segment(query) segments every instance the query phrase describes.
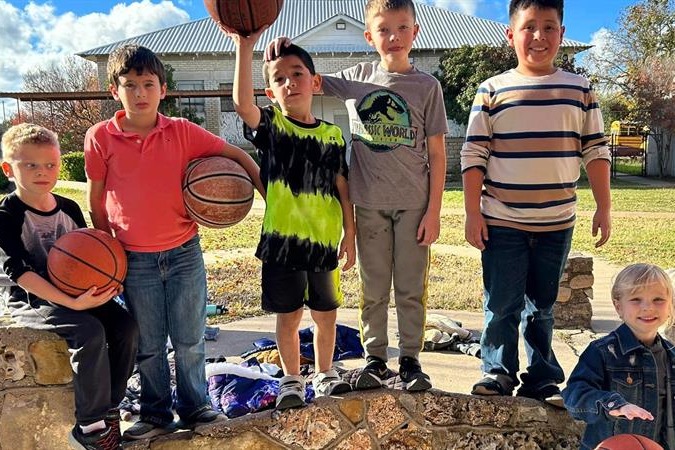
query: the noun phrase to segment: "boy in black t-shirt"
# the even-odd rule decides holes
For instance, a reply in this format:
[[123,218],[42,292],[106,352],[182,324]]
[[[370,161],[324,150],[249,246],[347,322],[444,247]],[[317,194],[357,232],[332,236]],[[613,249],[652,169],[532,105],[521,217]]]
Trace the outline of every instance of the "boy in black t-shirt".
[[71,431],[69,442],[76,449],[106,449],[121,448],[118,405],[124,397],[127,381],[133,368],[138,340],[138,328],[135,322],[120,305],[110,299],[117,293],[113,287],[96,295],[96,286],[74,299],[50,283],[47,273],[47,256],[51,247],[60,236],[75,229],[87,227],[82,212],[74,201],[52,193],[60,168],[60,151],[56,134],[40,126],[24,123],[10,128],[2,137],[2,171],[15,182],[16,190],[0,201],[0,259],[4,272],[17,286],[11,287],[8,305],[15,322],[25,326],[54,332],[66,340],[71,357],[77,423]]

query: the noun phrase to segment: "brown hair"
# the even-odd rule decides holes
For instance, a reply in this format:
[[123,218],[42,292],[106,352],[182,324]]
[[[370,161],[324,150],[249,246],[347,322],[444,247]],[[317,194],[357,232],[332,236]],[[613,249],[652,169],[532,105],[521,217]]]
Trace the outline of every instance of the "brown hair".
[[119,85],[119,76],[124,75],[134,70],[139,76],[145,71],[157,75],[161,86],[166,83],[166,75],[164,65],[154,52],[145,47],[134,44],[127,44],[117,48],[110,54],[107,66],[107,76],[110,84]]

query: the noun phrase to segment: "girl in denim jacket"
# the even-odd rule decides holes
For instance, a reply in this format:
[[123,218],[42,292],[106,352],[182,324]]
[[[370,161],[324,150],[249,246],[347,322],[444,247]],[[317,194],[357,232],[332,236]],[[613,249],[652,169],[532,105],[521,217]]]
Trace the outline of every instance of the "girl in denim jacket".
[[673,311],[673,286],[667,274],[659,267],[648,264],[635,264],[627,267],[618,274],[612,288],[612,299],[617,312],[624,323],[604,338],[593,341],[582,354],[562,393],[566,407],[573,417],[584,421],[587,425],[582,441],[581,449],[593,450],[599,442],[613,435],[625,433],[640,434],[660,443],[667,450],[675,450],[675,435],[673,427],[675,380],[675,350],[672,343],[662,338],[658,333],[659,326],[672,323]]

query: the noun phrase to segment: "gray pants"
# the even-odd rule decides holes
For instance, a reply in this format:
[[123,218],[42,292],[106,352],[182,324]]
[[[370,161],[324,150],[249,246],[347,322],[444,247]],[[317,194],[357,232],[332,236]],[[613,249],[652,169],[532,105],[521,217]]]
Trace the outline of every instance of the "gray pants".
[[429,247],[419,245],[416,238],[417,229],[426,210],[373,210],[356,206],[357,244],[363,296],[360,305],[360,330],[366,356],[376,356],[386,361],[388,343],[387,328],[388,307],[393,278],[394,296],[398,322],[400,358],[407,356],[417,358],[423,346],[426,309],[429,262]]

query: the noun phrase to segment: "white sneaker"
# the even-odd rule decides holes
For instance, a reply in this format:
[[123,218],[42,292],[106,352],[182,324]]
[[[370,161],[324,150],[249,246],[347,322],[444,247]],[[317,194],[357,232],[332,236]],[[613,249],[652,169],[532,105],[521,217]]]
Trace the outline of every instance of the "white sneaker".
[[316,374],[312,381],[312,383],[316,397],[330,396],[343,394],[351,391],[351,387],[349,383],[341,379],[341,378],[335,369],[330,369],[330,370]]
[[296,375],[288,375],[281,378],[279,384],[279,393],[277,397],[275,406],[277,410],[280,410],[305,406],[305,380],[302,376]]

